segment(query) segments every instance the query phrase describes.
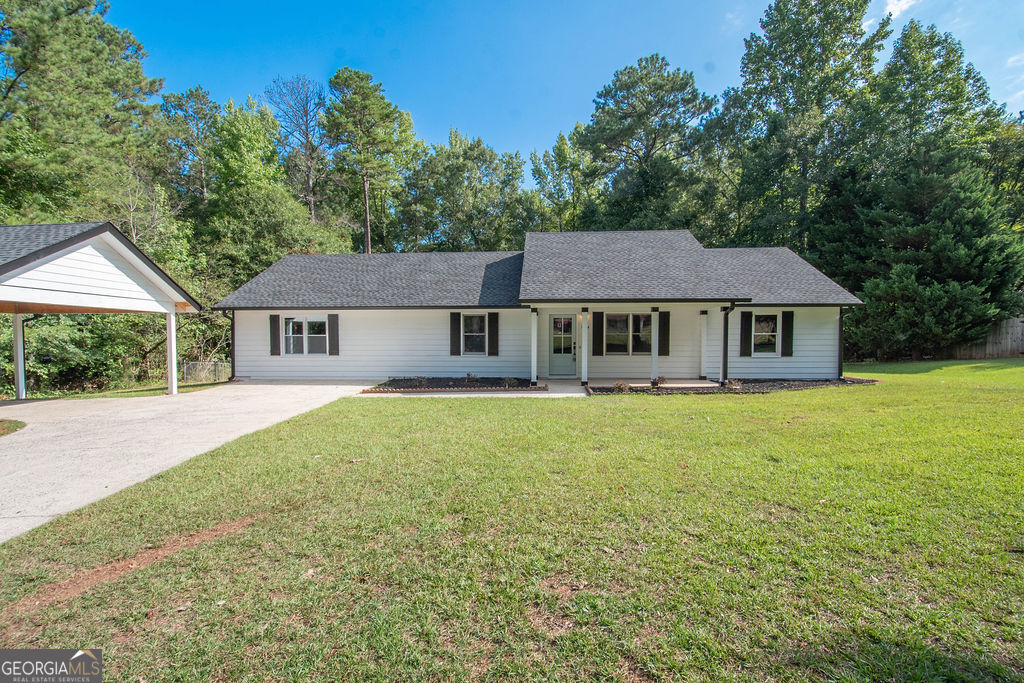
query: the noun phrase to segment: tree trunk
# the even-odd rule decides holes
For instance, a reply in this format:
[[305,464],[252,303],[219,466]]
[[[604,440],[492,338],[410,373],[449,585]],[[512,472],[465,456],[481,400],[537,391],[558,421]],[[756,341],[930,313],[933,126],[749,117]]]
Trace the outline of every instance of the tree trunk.
[[311,223],[316,223],[314,189],[314,178],[313,176],[314,170],[311,165],[307,165],[306,174],[306,196]]
[[369,187],[369,178],[367,174],[363,175],[364,215],[365,245],[364,252],[367,254],[371,254],[370,218]]

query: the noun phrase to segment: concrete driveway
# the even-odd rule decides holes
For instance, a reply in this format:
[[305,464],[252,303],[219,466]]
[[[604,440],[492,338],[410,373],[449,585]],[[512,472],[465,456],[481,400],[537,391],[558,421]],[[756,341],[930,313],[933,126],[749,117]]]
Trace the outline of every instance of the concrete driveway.
[[102,498],[229,441],[346,396],[353,396],[372,383],[324,383],[244,382],[173,396],[0,402],[0,418],[21,420],[28,426],[13,434],[0,438],[0,543],[56,517]]

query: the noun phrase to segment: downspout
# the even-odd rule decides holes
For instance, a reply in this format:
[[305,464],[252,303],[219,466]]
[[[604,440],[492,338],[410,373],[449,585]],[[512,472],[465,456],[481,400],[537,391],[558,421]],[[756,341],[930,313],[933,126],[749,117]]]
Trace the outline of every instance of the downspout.
[[233,381],[235,378],[235,356],[236,336],[235,315],[235,311],[232,309],[229,316],[229,311],[223,311],[224,315],[230,319],[230,332],[231,354],[231,373],[228,381]]
[[837,379],[843,379],[844,346],[843,327],[843,308],[839,306],[838,325],[838,338],[837,361]]
[[719,377],[720,386],[725,386],[728,380],[728,358],[729,336],[729,315],[735,308],[736,304],[733,300],[728,307],[722,307],[723,317],[723,333],[720,378]]

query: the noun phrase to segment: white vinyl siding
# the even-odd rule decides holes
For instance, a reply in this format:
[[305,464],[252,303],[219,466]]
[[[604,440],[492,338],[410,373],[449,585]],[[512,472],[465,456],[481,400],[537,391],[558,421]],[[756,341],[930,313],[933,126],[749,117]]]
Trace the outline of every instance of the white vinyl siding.
[[[699,312],[709,306],[692,304],[661,304],[658,309],[670,312],[670,355],[658,357],[658,374],[670,378],[696,378],[699,374],[700,348],[701,342]],[[589,355],[588,379],[634,378],[638,379],[651,378],[651,354],[592,356],[593,321],[588,328],[586,344]],[[552,306],[539,307],[538,373],[539,377],[547,377],[550,345],[549,316],[553,314],[581,314],[581,306]],[[635,314],[650,313],[651,303],[587,304],[592,321],[594,312]],[[582,348],[579,338],[577,338],[577,350]],[[577,323],[577,330],[581,335],[582,327]]]
[[[235,312],[235,372],[238,377],[260,379],[380,380],[397,376],[463,376],[469,371],[479,376],[514,377],[527,378],[530,372],[529,309],[495,309],[499,316],[499,356],[489,356],[481,354],[450,356],[450,309],[381,310],[358,309],[353,310],[240,310]],[[324,319],[331,313],[339,314],[340,355],[270,356],[269,315],[280,315],[282,319],[293,317]],[[488,312],[482,309],[459,311],[468,314]]]
[[[459,376],[471,372],[479,376],[530,376],[530,314],[528,309],[499,309],[499,356],[473,355],[450,356],[450,310],[416,310],[264,311],[236,311],[236,375],[262,379],[350,379],[379,380],[394,376]],[[729,377],[754,379],[781,378],[807,379],[835,377],[837,371],[838,307],[802,307],[767,309],[737,307],[730,316]],[[670,312],[670,355],[658,357],[658,374],[672,379],[695,378],[702,374],[718,380],[721,354],[721,305],[717,304],[660,304],[659,308]],[[329,312],[340,315],[340,356],[270,356],[268,316],[325,318]],[[740,313],[743,309],[764,314],[781,314],[782,310],[794,310],[794,356],[739,356]],[[588,379],[650,378],[651,355],[589,356]],[[550,354],[550,315],[576,315],[579,335],[581,307],[539,307],[538,326],[538,376],[547,379]],[[591,312],[644,313],[645,304],[587,304]],[[700,310],[707,310],[707,339],[702,349]],[[593,324],[589,326],[586,347],[592,353]],[[473,314],[481,311],[463,310],[458,312]],[[577,335],[577,349],[582,349],[581,340]]]
[[[778,307],[769,308],[737,306],[729,315],[729,342],[728,377],[735,379],[829,379],[838,376],[838,321],[839,309],[835,307]],[[794,311],[793,355],[765,354],[741,357],[739,353],[740,335],[740,315],[742,311],[750,311],[755,315],[778,315],[779,335],[776,348],[781,348],[781,313],[785,310]],[[722,319],[721,306],[709,307],[708,336],[704,357],[708,379],[718,379],[720,370]]]
[[0,300],[47,305],[77,306],[146,312],[166,312],[175,310],[172,298],[115,247],[113,237],[98,236],[0,278]]

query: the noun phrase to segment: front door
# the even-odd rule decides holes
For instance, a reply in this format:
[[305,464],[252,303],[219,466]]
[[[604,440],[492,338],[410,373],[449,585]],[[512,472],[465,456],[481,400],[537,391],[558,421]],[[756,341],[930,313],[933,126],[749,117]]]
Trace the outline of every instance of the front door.
[[551,315],[549,327],[550,334],[549,375],[554,376],[576,376],[576,348],[575,315]]

